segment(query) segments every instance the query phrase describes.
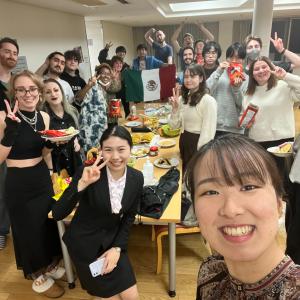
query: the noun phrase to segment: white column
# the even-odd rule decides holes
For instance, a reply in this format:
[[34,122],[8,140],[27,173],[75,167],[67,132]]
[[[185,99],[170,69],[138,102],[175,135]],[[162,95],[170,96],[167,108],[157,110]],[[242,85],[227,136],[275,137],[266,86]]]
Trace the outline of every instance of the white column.
[[263,46],[261,54],[267,56],[269,56],[269,46],[271,33],[273,13],[273,0],[255,0],[254,3],[254,9],[252,23],[252,35],[254,35],[259,36],[262,40]]
[[233,21],[234,20],[221,20],[223,21],[219,21],[219,39],[218,41],[221,47],[222,51],[222,55],[219,61],[224,61],[226,58],[226,50],[232,43],[233,22]]

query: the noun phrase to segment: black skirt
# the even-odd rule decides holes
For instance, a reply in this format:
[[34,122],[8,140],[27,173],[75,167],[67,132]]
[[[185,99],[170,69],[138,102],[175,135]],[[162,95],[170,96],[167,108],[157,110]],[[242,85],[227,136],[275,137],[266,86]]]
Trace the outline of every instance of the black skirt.
[[185,131],[180,135],[179,144],[180,153],[182,161],[183,174],[184,174],[188,163],[197,150],[197,146],[200,135],[200,134],[191,133],[187,131]]
[[115,269],[111,272],[102,276],[92,277],[89,267],[89,263],[81,262],[77,259],[72,257],[72,253],[70,253],[76,269],[82,288],[86,290],[90,295],[106,298],[111,297],[120,293],[126,290],[136,284],[136,280],[135,275],[129,260],[127,253],[121,252],[119,260]]
[[5,188],[7,205],[11,222],[17,267],[22,268],[25,276],[41,271],[53,261],[53,258],[61,254],[61,250],[58,232],[55,220],[48,219],[48,214],[51,209],[53,191],[52,184],[48,169],[43,159],[41,162],[32,167],[21,168],[13,167],[7,168],[7,174]]

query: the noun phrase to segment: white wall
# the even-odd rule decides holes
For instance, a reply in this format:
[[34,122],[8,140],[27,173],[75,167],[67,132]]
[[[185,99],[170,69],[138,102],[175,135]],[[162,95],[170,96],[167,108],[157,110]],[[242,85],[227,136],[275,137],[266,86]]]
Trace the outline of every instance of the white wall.
[[126,48],[127,52],[125,60],[130,66],[132,63],[133,58],[136,57],[136,52],[133,43],[133,38],[132,27],[127,26],[109,22],[105,21],[102,21],[103,35],[103,42],[104,46],[110,40],[113,44],[109,51],[109,58],[111,58],[114,54],[115,56],[115,50],[117,46],[122,45]]
[[221,47],[222,51],[222,55],[219,61],[224,61],[226,58],[226,50],[232,43],[233,22],[233,21],[234,20],[223,20],[219,22],[219,39],[218,41]]
[[21,4],[3,0],[0,0],[0,36],[9,36],[17,39],[20,47],[20,55],[24,55],[27,57],[28,69],[34,71],[42,64],[49,53],[56,50],[63,52],[81,45],[85,62],[80,67],[85,79],[90,78],[90,68],[85,28],[84,17],[60,12],[48,9],[39,8],[35,6]]

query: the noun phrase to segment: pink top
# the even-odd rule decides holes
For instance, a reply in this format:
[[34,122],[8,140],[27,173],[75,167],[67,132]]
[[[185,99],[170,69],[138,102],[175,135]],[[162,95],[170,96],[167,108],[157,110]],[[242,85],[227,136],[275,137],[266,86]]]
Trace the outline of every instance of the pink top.
[[121,203],[125,187],[127,169],[125,169],[124,175],[116,181],[112,176],[108,167],[107,168],[107,174],[109,187],[110,199],[112,209],[112,213],[118,214],[120,211],[122,207]]

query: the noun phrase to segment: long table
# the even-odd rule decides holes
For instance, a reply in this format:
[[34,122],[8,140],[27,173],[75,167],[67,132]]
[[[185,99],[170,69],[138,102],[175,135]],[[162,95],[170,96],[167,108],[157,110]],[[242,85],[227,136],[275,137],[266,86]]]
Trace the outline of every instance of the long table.
[[[139,223],[154,225],[159,225],[168,224],[169,246],[169,290],[168,292],[170,297],[176,297],[176,231],[175,233],[176,223],[180,223],[181,207],[181,174],[179,182],[179,188],[172,198],[160,219],[155,219],[137,215],[136,222]],[[57,222],[65,266],[67,279],[70,288],[75,288],[75,283],[71,260],[67,248],[63,242],[62,237],[65,231],[65,225],[64,221],[70,221],[74,214],[74,210],[65,220]],[[179,165],[177,166],[181,173],[181,160],[180,160],[178,143],[179,139],[175,137],[176,143],[175,147],[164,149],[160,148],[158,156],[150,157],[150,161],[154,162],[154,160],[160,157],[165,157],[169,158],[173,157],[177,157],[179,161]],[[169,170],[165,169],[154,167],[154,176],[157,180]],[[138,158],[134,167],[139,170],[143,170],[143,165],[147,158]]]

